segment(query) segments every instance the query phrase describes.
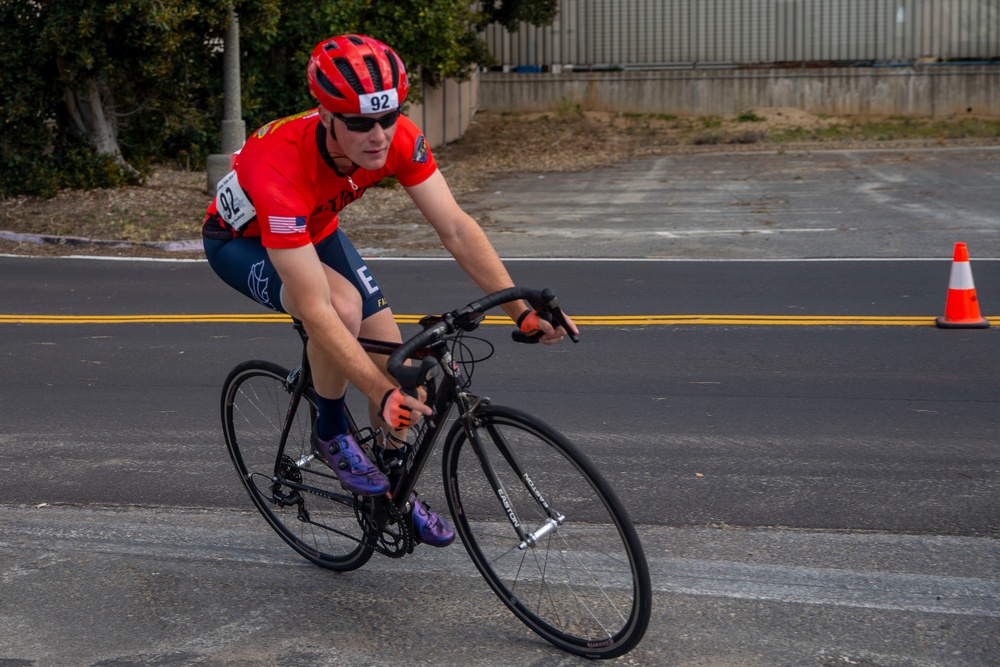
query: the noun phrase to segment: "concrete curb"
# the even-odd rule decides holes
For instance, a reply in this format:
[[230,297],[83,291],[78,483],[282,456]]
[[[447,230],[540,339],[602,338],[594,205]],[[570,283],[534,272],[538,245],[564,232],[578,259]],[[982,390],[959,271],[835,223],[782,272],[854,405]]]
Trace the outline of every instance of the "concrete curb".
[[173,252],[197,251],[203,248],[201,239],[164,242],[134,242],[118,240],[92,239],[83,237],[17,233],[0,230],[0,239],[23,243],[76,246],[94,245],[114,248],[133,247],[151,248]]

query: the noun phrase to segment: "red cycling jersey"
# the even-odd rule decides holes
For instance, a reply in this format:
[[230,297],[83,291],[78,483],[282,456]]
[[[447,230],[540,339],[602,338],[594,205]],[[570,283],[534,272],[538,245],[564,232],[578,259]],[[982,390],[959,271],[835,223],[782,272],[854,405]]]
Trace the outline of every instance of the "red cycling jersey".
[[262,245],[269,248],[293,248],[320,242],[337,229],[339,212],[364,194],[367,189],[389,176],[395,176],[403,187],[418,185],[431,176],[438,167],[419,129],[406,117],[400,115],[385,165],[375,172],[359,168],[348,175],[339,171],[326,147],[326,129],[320,122],[317,110],[313,110],[268,123],[253,133],[236,156],[235,173],[227,176],[218,194],[208,208],[203,234],[210,238],[261,237]]

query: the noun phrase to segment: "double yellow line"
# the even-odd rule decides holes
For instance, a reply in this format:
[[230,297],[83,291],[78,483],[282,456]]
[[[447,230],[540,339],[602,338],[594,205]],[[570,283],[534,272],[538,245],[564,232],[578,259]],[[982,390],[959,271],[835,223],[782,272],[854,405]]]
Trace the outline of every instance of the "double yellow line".
[[[935,318],[922,316],[839,316],[707,315],[663,315],[573,316],[574,321],[581,327],[607,326],[616,327],[675,326],[679,325],[724,326],[935,326]],[[101,315],[62,315],[0,314],[0,324],[149,324],[172,323],[290,323],[291,319],[286,314],[257,314]],[[487,316],[483,323],[489,325],[510,325],[511,321],[506,316]],[[396,321],[401,324],[411,324],[419,322],[421,315],[395,315]],[[994,325],[1000,325],[1000,318],[986,318]]]

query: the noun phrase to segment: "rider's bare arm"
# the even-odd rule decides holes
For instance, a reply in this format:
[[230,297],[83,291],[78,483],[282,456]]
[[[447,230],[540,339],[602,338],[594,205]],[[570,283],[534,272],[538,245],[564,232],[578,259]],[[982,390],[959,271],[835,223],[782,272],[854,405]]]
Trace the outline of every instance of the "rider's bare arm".
[[[347,380],[361,391],[378,406],[386,394],[395,386],[373,362],[357,341],[356,336],[341,319],[332,303],[329,283],[323,266],[311,244],[300,248],[280,249],[268,249],[268,253],[284,283],[283,303],[292,315],[301,319],[312,342],[320,347],[325,356]],[[406,402],[409,407],[428,415],[431,410],[415,399],[408,398]]]
[[[489,240],[477,222],[460,207],[440,171],[436,172],[418,186],[407,187],[407,191],[419,209],[436,231],[445,247],[463,269],[485,293],[491,293],[514,285],[513,281]],[[541,326],[543,333],[541,343],[553,343],[563,339],[565,333],[561,327],[554,330],[549,323],[542,321]],[[502,306],[505,311],[515,322],[529,305],[519,300]],[[569,323],[577,334],[575,325]]]

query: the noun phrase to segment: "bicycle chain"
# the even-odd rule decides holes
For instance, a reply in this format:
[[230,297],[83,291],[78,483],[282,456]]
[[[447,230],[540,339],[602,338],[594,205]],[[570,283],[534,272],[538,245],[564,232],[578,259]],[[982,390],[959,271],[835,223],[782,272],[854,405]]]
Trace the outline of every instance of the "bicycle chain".
[[[365,546],[371,546],[378,552],[390,558],[398,558],[413,552],[415,545],[414,535],[410,523],[395,505],[385,497],[368,498],[354,495],[354,504],[355,516],[364,534],[362,539],[338,529],[313,521],[304,505],[304,501],[299,505],[300,520],[323,528]],[[302,488],[302,492],[329,500],[322,493]],[[283,468],[289,467],[297,472],[290,459],[287,463],[283,463]],[[390,530],[390,526],[394,526],[397,530]],[[380,515],[376,519],[376,512]]]
[[[336,528],[312,521],[303,499],[298,504],[299,520],[318,526],[366,546],[370,546],[380,553],[391,558],[399,558],[414,551],[415,541],[411,524],[393,503],[384,496],[375,498],[362,497],[355,494],[353,505],[356,519],[365,536],[360,539]],[[281,475],[296,482],[302,482],[301,471],[290,457],[284,454],[281,464]],[[362,437],[360,442],[366,445],[375,439],[375,432],[371,431],[366,437]],[[324,494],[308,489],[301,489],[306,493],[324,498]],[[277,499],[278,494],[276,489],[272,489],[272,498]],[[338,479],[333,476],[317,472],[319,476]],[[293,504],[282,498],[281,504]],[[394,526],[397,530],[390,530]]]

